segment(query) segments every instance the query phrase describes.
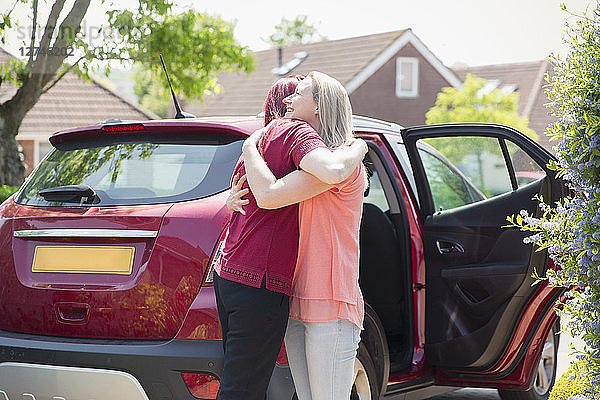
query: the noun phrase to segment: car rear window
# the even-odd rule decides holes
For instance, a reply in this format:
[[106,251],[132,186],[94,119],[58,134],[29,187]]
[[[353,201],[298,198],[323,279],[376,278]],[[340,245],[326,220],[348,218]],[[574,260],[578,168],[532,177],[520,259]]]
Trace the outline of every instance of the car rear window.
[[86,185],[92,188],[97,195],[89,202],[96,206],[136,205],[184,201],[211,196],[228,188],[233,169],[241,153],[242,139],[236,136],[228,136],[228,140],[218,139],[205,139],[194,142],[154,142],[150,141],[117,143],[113,141],[102,143],[95,142],[72,144],[54,150],[45,158],[27,181],[16,200],[19,204],[38,206],[68,206],[79,205],[78,200],[60,201],[44,198],[39,192],[45,189],[74,185]]

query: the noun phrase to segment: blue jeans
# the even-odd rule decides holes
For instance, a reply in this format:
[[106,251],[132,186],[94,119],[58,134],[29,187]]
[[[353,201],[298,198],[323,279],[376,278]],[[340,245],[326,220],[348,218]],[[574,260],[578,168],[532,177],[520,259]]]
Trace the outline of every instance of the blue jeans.
[[354,363],[360,339],[360,329],[355,325],[346,319],[324,322],[304,322],[294,318],[289,318],[288,324],[285,336],[286,349],[292,375],[299,400],[349,400],[354,377]]

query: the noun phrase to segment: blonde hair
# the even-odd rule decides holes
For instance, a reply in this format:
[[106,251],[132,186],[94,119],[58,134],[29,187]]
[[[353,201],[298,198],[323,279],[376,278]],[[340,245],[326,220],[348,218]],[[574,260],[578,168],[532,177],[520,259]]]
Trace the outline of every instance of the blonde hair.
[[341,83],[335,79],[323,73],[316,71],[311,71],[307,77],[311,78],[313,87],[313,98],[317,104],[318,110],[318,117],[320,125],[320,135],[327,146],[331,148],[337,148],[353,136],[352,129],[352,110],[349,98],[347,92]]

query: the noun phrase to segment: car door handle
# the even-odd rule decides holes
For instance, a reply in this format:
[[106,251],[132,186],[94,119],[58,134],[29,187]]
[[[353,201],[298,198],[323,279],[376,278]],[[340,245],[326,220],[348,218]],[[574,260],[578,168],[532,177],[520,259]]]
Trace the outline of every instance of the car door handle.
[[437,240],[436,243],[437,248],[440,254],[445,255],[455,254],[459,254],[464,253],[464,249],[461,244],[454,242],[447,241],[441,240]]

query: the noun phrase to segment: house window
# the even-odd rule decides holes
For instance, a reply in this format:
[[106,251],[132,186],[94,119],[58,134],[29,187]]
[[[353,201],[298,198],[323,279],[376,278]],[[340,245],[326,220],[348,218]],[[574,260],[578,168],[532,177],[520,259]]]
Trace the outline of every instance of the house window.
[[39,141],[38,142],[38,156],[36,164],[40,162],[53,148],[53,146],[47,141],[49,140],[41,140]]
[[418,98],[419,68],[418,59],[416,58],[400,57],[396,59],[396,96],[399,98]]

